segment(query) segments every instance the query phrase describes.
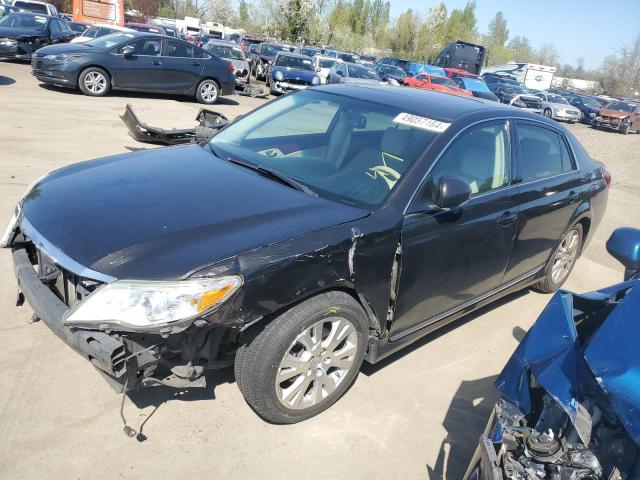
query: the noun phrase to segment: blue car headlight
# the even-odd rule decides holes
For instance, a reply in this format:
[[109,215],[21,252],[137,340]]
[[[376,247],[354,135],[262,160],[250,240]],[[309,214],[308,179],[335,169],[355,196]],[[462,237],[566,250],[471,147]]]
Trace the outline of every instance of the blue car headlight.
[[51,60],[63,62],[72,61],[83,56],[80,54],[61,54],[55,55],[51,54],[49,55],[45,55],[44,59],[49,60]]
[[284,77],[282,71],[279,71],[279,70],[275,72],[274,76],[276,80],[281,81],[285,78]]
[[320,79],[317,75],[313,77],[311,83],[313,84],[311,85],[316,85],[320,84]]

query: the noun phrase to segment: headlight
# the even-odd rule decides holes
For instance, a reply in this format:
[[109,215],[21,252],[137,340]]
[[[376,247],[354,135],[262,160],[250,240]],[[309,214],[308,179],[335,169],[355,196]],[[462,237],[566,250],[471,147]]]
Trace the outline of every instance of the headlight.
[[19,207],[16,207],[10,219],[9,223],[0,240],[0,248],[5,248],[9,246],[11,239],[12,241],[13,234],[16,228],[19,214]]
[[279,71],[279,70],[275,72],[275,79],[279,81],[282,81],[284,77],[282,71]]
[[319,85],[320,83],[320,78],[318,76],[314,76],[311,81],[312,85]]
[[193,320],[211,311],[228,299],[243,283],[240,276],[225,276],[223,277],[195,279],[180,281],[156,281],[118,280],[100,287],[65,315],[64,324],[71,326],[81,326],[105,329],[109,328],[139,331],[156,330]]
[[15,40],[7,38],[3,38],[1,39],[0,40],[0,46],[16,46],[18,42]]
[[513,105],[524,108],[526,108],[526,105],[522,100],[518,99],[513,102]]
[[49,55],[45,55],[44,59],[49,60],[59,61],[61,62],[72,61],[76,59],[81,57],[83,55],[77,54],[61,54],[55,55],[51,54]]

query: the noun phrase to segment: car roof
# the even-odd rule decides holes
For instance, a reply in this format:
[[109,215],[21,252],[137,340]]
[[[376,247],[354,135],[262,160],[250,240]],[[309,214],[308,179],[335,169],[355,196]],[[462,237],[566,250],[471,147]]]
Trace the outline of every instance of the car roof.
[[34,4],[41,5],[50,5],[49,3],[41,1],[33,0],[17,0],[15,1],[19,1],[22,3]]
[[22,11],[11,13],[11,15],[35,16],[45,17],[49,19],[54,19],[59,17],[54,17],[54,16],[41,13],[33,12]]
[[[523,117],[545,122],[546,120],[543,116],[505,105],[497,102],[487,101],[473,97],[467,97],[415,88],[401,88],[390,86],[342,84],[328,84],[314,87],[313,91],[321,91],[345,96],[368,102],[374,101],[381,104],[400,109],[400,110],[443,120],[454,121],[468,114],[483,112],[499,114],[503,116],[514,116]],[[551,125],[555,125],[552,121],[547,121]]]
[[297,58],[307,59],[311,59],[312,58],[308,56],[303,54],[295,53],[287,51],[281,51],[276,54],[276,57],[281,56],[285,56]]

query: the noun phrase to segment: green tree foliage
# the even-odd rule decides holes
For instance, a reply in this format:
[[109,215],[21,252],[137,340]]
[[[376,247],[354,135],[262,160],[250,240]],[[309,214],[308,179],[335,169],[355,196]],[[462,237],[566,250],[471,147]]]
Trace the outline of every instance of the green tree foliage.
[[240,0],[238,15],[238,23],[240,28],[246,28],[250,25],[249,18],[249,6],[247,0]]

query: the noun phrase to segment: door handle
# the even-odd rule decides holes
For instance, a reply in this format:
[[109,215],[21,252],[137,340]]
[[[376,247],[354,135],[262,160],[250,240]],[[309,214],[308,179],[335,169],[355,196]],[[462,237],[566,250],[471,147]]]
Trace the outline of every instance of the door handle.
[[201,64],[197,62],[193,62],[195,63],[192,63],[192,65],[197,67],[200,66],[201,66]]
[[573,201],[578,199],[579,197],[579,193],[573,190],[569,192],[569,197],[568,197],[570,201]]
[[517,214],[507,211],[499,218],[497,222],[502,226],[506,226],[510,225],[516,221],[518,217],[517,218]]
[[154,61],[151,63],[155,66],[159,66],[162,65],[162,62],[158,61]]

